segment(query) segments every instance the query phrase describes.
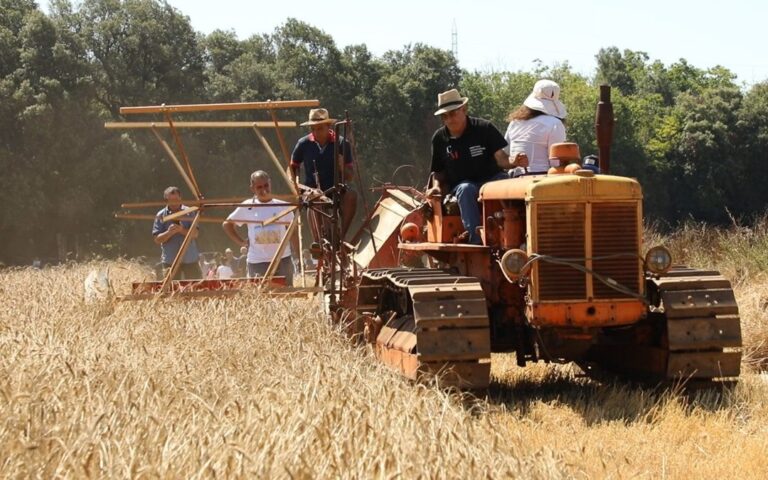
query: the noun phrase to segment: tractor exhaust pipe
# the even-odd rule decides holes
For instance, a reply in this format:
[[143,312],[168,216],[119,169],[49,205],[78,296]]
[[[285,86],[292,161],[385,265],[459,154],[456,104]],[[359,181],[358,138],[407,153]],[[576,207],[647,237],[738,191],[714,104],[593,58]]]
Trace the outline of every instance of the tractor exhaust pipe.
[[596,111],[595,126],[599,157],[599,165],[601,173],[608,174],[610,171],[610,149],[613,137],[614,115],[611,100],[611,87],[608,85],[600,85],[600,97]]

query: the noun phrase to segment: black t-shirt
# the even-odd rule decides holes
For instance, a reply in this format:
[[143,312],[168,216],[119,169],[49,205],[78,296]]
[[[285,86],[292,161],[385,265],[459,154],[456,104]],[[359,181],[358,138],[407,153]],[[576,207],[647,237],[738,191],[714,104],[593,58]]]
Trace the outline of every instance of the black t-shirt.
[[508,144],[502,135],[491,122],[473,117],[467,117],[467,128],[459,138],[451,138],[447,128],[443,126],[436,131],[432,138],[432,155],[431,172],[444,172],[450,188],[463,181],[471,181],[481,183],[488,181],[502,170],[496,162],[494,154]]

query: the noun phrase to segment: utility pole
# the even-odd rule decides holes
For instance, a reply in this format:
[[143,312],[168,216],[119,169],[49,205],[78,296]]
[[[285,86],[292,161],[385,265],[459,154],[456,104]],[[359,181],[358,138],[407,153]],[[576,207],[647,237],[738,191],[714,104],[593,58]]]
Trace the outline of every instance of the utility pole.
[[452,32],[451,36],[452,40],[452,47],[451,49],[453,54],[457,61],[458,61],[458,35],[456,22],[454,17],[452,25]]

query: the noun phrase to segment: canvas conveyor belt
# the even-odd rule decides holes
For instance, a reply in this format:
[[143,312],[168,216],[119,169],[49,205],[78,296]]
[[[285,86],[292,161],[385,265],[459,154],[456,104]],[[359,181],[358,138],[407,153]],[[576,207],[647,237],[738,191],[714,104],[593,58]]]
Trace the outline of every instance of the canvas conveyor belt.
[[653,280],[660,298],[666,320],[666,330],[664,340],[667,354],[666,363],[666,379],[705,379],[738,377],[740,370],[742,342],[738,307],[729,280],[715,271],[698,270],[685,267],[677,267],[658,279]]
[[454,386],[466,389],[479,389],[488,387],[490,372],[490,339],[486,297],[477,279],[458,275],[446,270],[430,269],[398,269],[373,270],[366,272],[360,286],[360,303],[357,309],[359,315],[377,318],[383,323],[373,345],[376,356],[384,363],[409,378],[419,380],[437,377],[442,386]]

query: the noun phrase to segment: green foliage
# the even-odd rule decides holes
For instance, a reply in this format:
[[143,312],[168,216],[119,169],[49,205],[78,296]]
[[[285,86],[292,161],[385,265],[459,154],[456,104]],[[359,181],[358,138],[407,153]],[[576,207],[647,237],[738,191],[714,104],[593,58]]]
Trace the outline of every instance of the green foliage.
[[497,72],[487,73],[475,72],[473,73],[465,73],[460,84],[460,90],[462,94],[470,98],[469,108],[472,115],[490,120],[503,132],[508,122],[508,115],[525,100],[537,78],[531,72]]
[[625,49],[623,53],[615,47],[601,48],[596,56],[598,69],[597,78],[598,82],[602,84],[608,84],[613,86],[625,95],[630,95],[635,94],[638,90],[638,85],[645,76],[644,72],[648,56],[645,52],[637,52]]
[[[768,173],[768,82],[740,89],[733,74],[722,66],[700,69],[682,59],[668,66],[642,52],[608,47],[597,52],[595,78],[574,73],[567,62],[550,66],[538,64],[531,71],[463,72],[450,52],[421,44],[407,45],[376,57],[363,45],[337,46],[333,38],[319,28],[291,18],[273,31],[241,40],[231,31],[218,30],[206,35],[195,32],[186,16],[161,0],[52,0],[49,15],[42,14],[33,0],[0,0],[0,201],[6,206],[0,214],[0,261],[29,260],[34,256],[55,257],[57,236],[91,251],[110,244],[110,253],[153,254],[155,248],[147,239],[147,224],[117,223],[110,217],[121,201],[155,198],[168,183],[184,186],[152,137],[141,132],[121,133],[103,130],[103,121],[119,119],[119,107],[131,105],[317,98],[338,119],[348,112],[354,124],[357,158],[365,187],[383,180],[423,186],[428,172],[431,135],[441,122],[434,115],[437,93],[456,86],[469,99],[470,114],[489,119],[503,132],[509,114],[523,102],[537,78],[552,78],[560,84],[567,111],[567,139],[579,143],[583,155],[596,152],[594,117],[599,83],[611,83],[616,121],[612,155],[612,173],[637,177],[644,185],[646,214],[670,224],[689,219],[729,223],[731,215],[746,216],[764,211],[768,193],[761,183]],[[247,174],[258,165],[278,174],[251,131],[183,131],[185,147],[208,196],[245,194]],[[290,120],[304,121],[306,110],[281,113]],[[205,236],[202,248],[216,248],[213,234]],[[289,148],[304,131],[289,132]],[[224,119],[243,119],[243,115],[231,114]]]
[[65,28],[79,32],[85,47],[86,55],[91,59],[92,73],[96,86],[96,99],[115,115],[121,106],[142,103],[179,103],[199,100],[203,86],[203,62],[197,36],[186,17],[169,5],[151,0],[85,0],[75,15],[61,17]]

